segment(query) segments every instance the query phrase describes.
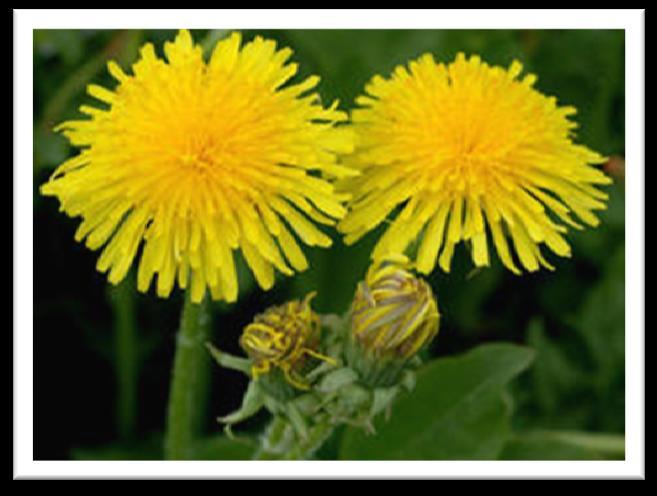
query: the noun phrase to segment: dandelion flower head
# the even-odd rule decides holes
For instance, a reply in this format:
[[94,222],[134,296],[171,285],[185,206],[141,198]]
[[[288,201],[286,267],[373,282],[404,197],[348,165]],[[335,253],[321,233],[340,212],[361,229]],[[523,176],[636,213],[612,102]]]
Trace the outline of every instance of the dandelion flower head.
[[350,211],[338,225],[348,243],[354,242],[398,212],[374,249],[373,258],[405,252],[417,238],[416,267],[423,273],[430,273],[437,263],[448,273],[456,244],[467,241],[474,264],[479,267],[489,265],[489,244],[491,240],[503,264],[514,273],[552,267],[541,252],[542,244],[561,257],[570,256],[571,250],[564,236],[568,227],[596,226],[599,222],[593,211],[604,208],[607,195],[597,187],[611,182],[599,169],[591,165],[604,162],[602,155],[573,142],[575,123],[568,118],[577,111],[572,107],[557,105],[555,97],[547,97],[532,87],[537,78],[532,74],[521,76],[522,66],[515,60],[508,69],[487,65],[477,56],[466,57],[461,53],[448,65],[436,63],[428,53],[407,66],[397,66],[390,78],[374,77],[356,101],[359,106],[352,114],[357,141],[356,149],[350,161],[361,175],[344,181],[344,186],[352,195]]
[[114,285],[123,279],[138,255],[138,290],[146,291],[157,273],[157,295],[167,297],[177,281],[180,288],[190,287],[193,301],[200,302],[208,287],[214,299],[234,301],[238,293],[234,253],[239,249],[261,287],[268,289],[274,284],[275,269],[288,276],[308,266],[296,237],[309,246],[330,246],[331,240],[315,223],[331,225],[344,215],[343,196],[334,191],[333,181],[350,172],[339,164],[338,155],[352,151],[351,132],[336,123],[347,120],[347,115],[337,109],[337,102],[324,108],[314,90],[320,78],[312,76],[295,85],[287,82],[297,73],[297,64],[287,62],[293,52],[289,48],[277,49],[275,42],[258,37],[241,47],[241,34],[235,33],[217,44],[207,62],[187,30],[181,30],[173,42],[164,43],[164,58],[159,58],[150,42],[142,47],[130,75],[112,61],[107,68],[118,84],[113,90],[89,84],[88,93],[103,104],[101,108],[83,105],[79,110],[89,118],[65,122],[57,127],[81,152],[61,165],[40,191],[58,198],[66,215],[83,218],[74,237],[93,250],[103,249],[96,266]]

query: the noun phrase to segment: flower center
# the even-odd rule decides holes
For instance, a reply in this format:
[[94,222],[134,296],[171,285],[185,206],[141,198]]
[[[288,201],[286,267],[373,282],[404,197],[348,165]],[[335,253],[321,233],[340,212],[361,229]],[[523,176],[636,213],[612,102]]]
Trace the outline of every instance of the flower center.
[[200,172],[204,172],[214,166],[214,161],[204,149],[203,151],[183,154],[180,158],[180,165],[184,168],[194,170]]

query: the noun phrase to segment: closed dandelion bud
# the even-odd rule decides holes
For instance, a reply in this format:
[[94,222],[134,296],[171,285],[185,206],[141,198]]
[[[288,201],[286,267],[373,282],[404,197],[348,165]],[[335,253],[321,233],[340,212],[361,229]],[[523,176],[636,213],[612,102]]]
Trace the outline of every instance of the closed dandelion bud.
[[394,258],[388,258],[372,266],[368,272],[365,280],[359,284],[353,301],[351,315],[351,344],[348,358],[352,366],[363,375],[363,380],[374,385],[388,385],[397,381],[405,363],[417,354],[419,350],[437,334],[439,327],[439,314],[437,304],[430,286],[425,281],[414,276],[405,257],[399,256]]
[[333,360],[317,351],[320,341],[321,326],[319,316],[311,309],[310,302],[315,295],[314,291],[303,300],[295,300],[269,309],[256,317],[252,323],[246,326],[240,339],[240,344],[252,361],[251,373],[254,380],[262,376],[280,371],[288,383],[298,389],[308,389],[309,385],[301,375],[308,365],[308,358],[314,358],[334,364]]

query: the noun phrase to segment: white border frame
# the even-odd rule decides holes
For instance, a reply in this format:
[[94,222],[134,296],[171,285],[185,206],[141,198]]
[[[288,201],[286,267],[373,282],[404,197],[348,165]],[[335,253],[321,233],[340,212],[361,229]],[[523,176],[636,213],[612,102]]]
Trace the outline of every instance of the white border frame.
[[[14,200],[14,470],[14,478],[176,478],[183,477],[230,478],[253,477],[270,478],[303,477],[392,478],[401,477],[530,478],[556,477],[579,478],[645,478],[645,375],[644,371],[645,313],[645,213],[644,209],[645,141],[644,10],[227,10],[15,10],[14,15]],[[626,196],[626,461],[471,462],[437,461],[387,462],[343,462],[321,461],[289,462],[239,462],[217,461],[169,462],[33,461],[33,199],[32,136],[33,103],[32,30],[42,28],[79,29],[178,28],[281,28],[452,29],[459,28],[528,29],[579,28],[625,29],[626,55]]]

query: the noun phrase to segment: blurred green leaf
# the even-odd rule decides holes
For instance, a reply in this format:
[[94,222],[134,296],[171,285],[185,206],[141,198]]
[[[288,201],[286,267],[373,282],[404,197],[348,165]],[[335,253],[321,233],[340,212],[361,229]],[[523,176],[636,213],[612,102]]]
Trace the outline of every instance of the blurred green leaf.
[[42,168],[52,169],[67,159],[70,152],[70,146],[63,136],[54,132],[50,129],[44,127],[34,126],[34,140],[35,144],[34,151],[34,167],[36,171]]
[[538,431],[515,435],[505,446],[500,458],[507,460],[585,460],[624,459],[624,438],[618,435],[598,434],[579,432],[549,431]]
[[361,431],[352,428],[346,431],[341,450],[341,459],[496,459],[509,434],[510,406],[502,393],[508,382],[528,367],[534,357],[531,349],[509,344],[490,344],[478,347],[464,355],[436,360],[428,364],[420,371],[416,388],[410,395],[399,400],[393,407],[393,415],[389,422],[378,422],[376,435],[368,436]]
[[548,411],[554,411],[559,409],[562,392],[578,384],[582,379],[582,374],[564,353],[562,349],[546,336],[543,321],[535,320],[529,325],[527,342],[536,352],[536,360],[528,375],[533,378],[534,395],[542,408]]
[[83,36],[83,31],[77,30],[65,30],[50,29],[46,30],[34,30],[34,40],[35,52],[44,57],[59,56],[65,64],[69,66],[73,65],[79,61],[83,54],[84,43]]
[[591,283],[573,296],[581,302],[571,315],[558,315],[567,328],[562,334],[554,334],[554,323],[547,327],[542,320],[535,320],[530,324],[527,335],[527,343],[537,351],[536,362],[522,384],[516,390],[516,398],[521,406],[518,424],[524,428],[548,428],[598,430],[622,432],[624,428],[624,386],[625,298],[624,265],[625,251],[622,245],[611,256],[607,253],[603,274],[591,288]]
[[255,442],[242,439],[233,439],[223,436],[213,436],[206,439],[201,440],[196,443],[193,450],[193,460],[250,460],[254,450]]
[[604,276],[601,282],[588,293],[578,314],[573,320],[572,324],[585,340],[588,348],[598,368],[602,370],[612,370],[624,362],[624,348],[625,338],[624,334],[625,310],[625,251],[624,246],[610,257]]
[[[622,116],[624,47],[624,34],[622,30],[560,30],[551,32],[539,31],[540,38],[533,55],[529,69],[539,76],[537,87],[548,94],[557,96],[560,104],[575,105],[579,111],[575,119],[580,125],[577,140],[605,154],[624,153],[622,130],[623,130]],[[621,102],[615,101],[619,94]]]
[[583,448],[559,441],[540,439],[528,439],[521,438],[510,441],[505,447],[499,458],[503,460],[596,460],[601,458],[593,452]]

